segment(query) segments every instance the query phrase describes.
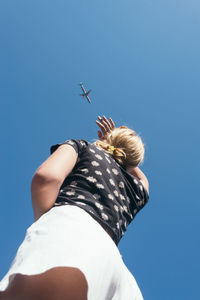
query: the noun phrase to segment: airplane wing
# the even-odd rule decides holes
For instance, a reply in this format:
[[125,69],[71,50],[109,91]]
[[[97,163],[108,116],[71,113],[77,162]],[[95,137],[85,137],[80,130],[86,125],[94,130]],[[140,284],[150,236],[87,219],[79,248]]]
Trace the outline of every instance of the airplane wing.
[[86,94],[86,95],[90,95],[89,94],[91,91],[91,89],[87,91]]

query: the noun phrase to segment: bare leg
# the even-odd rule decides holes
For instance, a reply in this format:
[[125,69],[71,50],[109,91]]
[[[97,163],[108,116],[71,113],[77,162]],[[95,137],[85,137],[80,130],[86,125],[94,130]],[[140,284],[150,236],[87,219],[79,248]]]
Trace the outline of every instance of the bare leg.
[[87,300],[87,293],[88,287],[86,279],[84,275],[80,270],[76,268],[66,267],[55,267],[41,274],[35,275],[27,275],[17,274],[5,292],[0,293],[0,300],[52,300]]

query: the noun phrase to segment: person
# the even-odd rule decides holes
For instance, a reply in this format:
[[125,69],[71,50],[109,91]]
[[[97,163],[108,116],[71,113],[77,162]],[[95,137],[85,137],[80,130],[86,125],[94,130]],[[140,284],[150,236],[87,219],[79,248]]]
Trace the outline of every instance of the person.
[[0,300],[67,300],[143,300],[142,294],[134,277],[126,266],[117,246],[120,240],[137,213],[142,209],[149,199],[149,186],[147,178],[138,166],[144,159],[144,146],[140,137],[132,130],[124,126],[116,128],[112,118],[98,117],[95,123],[99,126],[98,135],[99,139],[92,143],[82,140],[68,140],[62,143],[51,146],[51,155],[36,171],[33,177],[31,187],[32,204],[34,213],[34,222],[27,230],[24,240],[20,246],[9,270],[0,283]]

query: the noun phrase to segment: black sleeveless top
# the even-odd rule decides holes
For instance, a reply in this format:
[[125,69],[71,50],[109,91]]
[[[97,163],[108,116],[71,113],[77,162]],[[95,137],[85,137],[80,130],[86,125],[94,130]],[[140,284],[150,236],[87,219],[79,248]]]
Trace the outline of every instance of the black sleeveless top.
[[116,244],[118,244],[128,226],[138,212],[147,202],[149,198],[147,191],[139,180],[127,172],[124,166],[116,161],[112,156],[102,149],[84,140],[68,140],[63,143],[51,146],[50,152],[52,153],[62,144],[68,144],[74,148],[78,155],[77,161],[71,173],[67,176],[62,185],[55,203],[53,207],[61,205],[75,205],[85,210],[101,224],[105,230],[109,233]]

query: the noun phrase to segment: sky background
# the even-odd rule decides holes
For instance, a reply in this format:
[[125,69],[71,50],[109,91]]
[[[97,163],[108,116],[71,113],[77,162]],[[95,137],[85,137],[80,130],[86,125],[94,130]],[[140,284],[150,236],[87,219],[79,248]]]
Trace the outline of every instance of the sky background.
[[[199,251],[200,241],[199,228],[200,224],[199,215],[200,204],[199,197],[199,157],[200,135],[199,131],[200,89],[199,79],[200,75],[200,2],[196,0],[124,0],[84,0],[33,0],[0,0],[0,114],[1,142],[0,153],[1,173],[0,188],[1,192],[0,227],[0,280],[6,274],[19,246],[23,240],[26,230],[33,222],[33,216],[30,192],[30,186],[33,174],[37,168],[49,155],[49,146],[71,138],[83,138],[91,142],[97,137],[96,117],[103,114],[114,119],[116,126],[127,125],[140,134],[146,146],[146,156],[142,168],[150,182],[150,201],[129,226],[127,232],[120,242],[119,247],[125,263],[136,279],[141,290],[145,300],[183,300],[200,299],[199,284]],[[87,89],[91,88],[91,104],[79,97],[80,89],[78,85],[81,80]]]

